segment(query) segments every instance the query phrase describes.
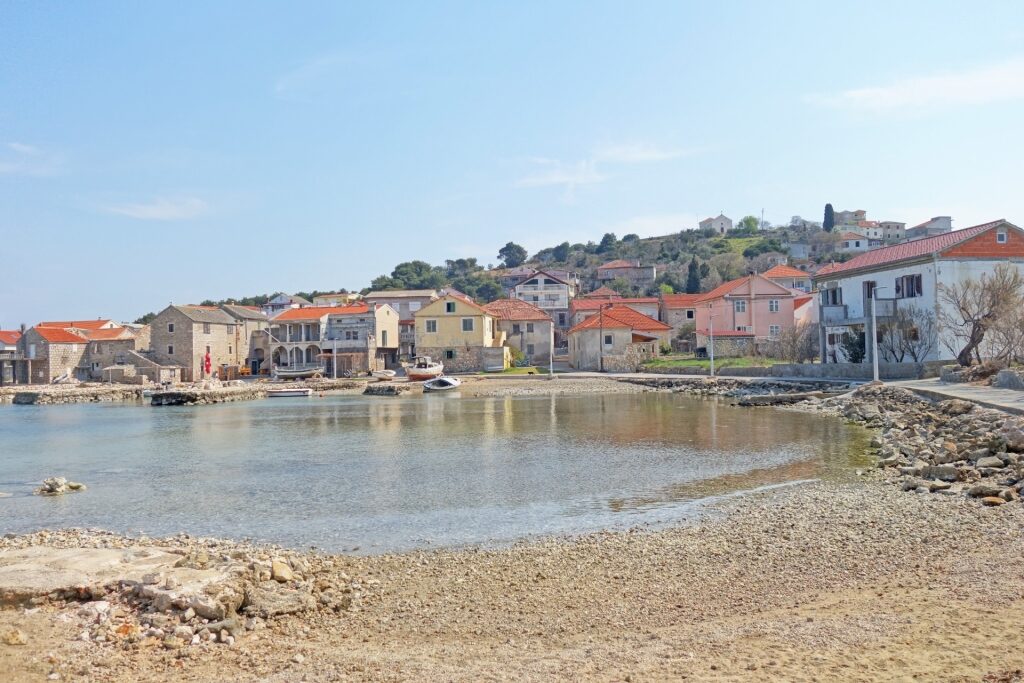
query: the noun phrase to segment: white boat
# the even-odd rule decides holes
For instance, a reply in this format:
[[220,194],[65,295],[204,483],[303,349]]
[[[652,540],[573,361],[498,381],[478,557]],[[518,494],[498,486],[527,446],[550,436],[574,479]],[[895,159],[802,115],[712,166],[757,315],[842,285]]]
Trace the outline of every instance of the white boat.
[[424,356],[418,356],[413,359],[413,362],[406,367],[407,376],[410,381],[424,381],[434,379],[439,377],[443,374],[444,367],[442,363],[433,361],[430,357]]
[[371,372],[371,376],[376,378],[381,381],[389,381],[395,378],[396,374],[394,370],[386,370],[379,370]]
[[274,378],[289,379],[293,379],[308,378],[318,376],[323,376],[325,369],[323,366],[298,366],[294,367],[282,366],[274,366],[273,371]]
[[425,381],[423,385],[424,391],[431,392],[451,391],[461,387],[461,380],[455,377],[442,376],[437,378]]
[[313,389],[309,388],[281,388],[279,389],[268,389],[267,394],[268,398],[299,397],[310,397],[313,393]]

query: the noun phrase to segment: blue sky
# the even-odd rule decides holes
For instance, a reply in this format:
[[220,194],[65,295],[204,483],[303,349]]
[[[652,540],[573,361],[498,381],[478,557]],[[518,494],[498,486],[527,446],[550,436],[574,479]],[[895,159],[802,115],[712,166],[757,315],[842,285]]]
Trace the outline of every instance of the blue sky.
[[690,228],[704,215],[760,213],[778,223],[795,214],[819,218],[824,204],[868,210],[871,218],[916,222],[949,213],[959,228],[998,217],[1024,223],[1024,2],[933,2],[418,3],[39,3],[4,3],[0,8],[0,246],[4,261],[0,327],[67,317],[132,317],[175,303],[284,290],[360,288],[402,260],[476,256],[486,265],[508,239],[534,250],[563,241],[597,240],[606,231],[655,235]]

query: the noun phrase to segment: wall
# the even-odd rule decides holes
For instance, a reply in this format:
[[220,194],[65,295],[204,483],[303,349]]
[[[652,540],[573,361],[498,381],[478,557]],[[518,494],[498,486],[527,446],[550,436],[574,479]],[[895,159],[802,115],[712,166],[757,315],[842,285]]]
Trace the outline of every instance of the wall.
[[[480,346],[463,346],[429,347],[417,345],[417,354],[430,357],[434,360],[443,363],[445,373],[478,372],[485,370],[484,347]],[[451,351],[455,354],[455,358],[445,358],[445,351]]]
[[[672,333],[673,337],[677,335],[681,327],[688,325],[696,325],[696,312],[694,308],[687,309],[675,308],[663,308],[661,320],[673,328]],[[687,317],[688,311],[693,317]]]
[[[478,307],[455,297],[446,296],[432,303],[415,314],[417,354],[430,355],[421,349],[458,348],[469,346],[500,346],[503,339],[496,338],[494,320],[492,316],[486,314]],[[473,320],[473,330],[469,332],[462,331],[462,321],[465,317]],[[436,331],[428,334],[426,320],[435,320],[437,324]],[[448,313],[445,306],[452,301],[455,305],[454,312]]]
[[1013,368],[999,371],[994,381],[993,386],[1001,388],[1010,389],[1018,391],[1024,391],[1024,368]]
[[[544,364],[549,363],[552,346],[552,339],[553,323],[549,321],[525,321],[497,320],[499,329],[505,332],[507,344],[519,350],[525,355],[529,356],[535,364]],[[529,344],[533,344],[535,352],[531,355],[526,352]],[[519,325],[520,333],[513,333],[513,325]],[[533,332],[527,332],[527,325],[533,325]]]
[[[601,367],[601,338],[602,330],[596,329],[583,329],[569,335],[569,360],[570,366],[578,370],[599,371]],[[628,328],[608,328],[603,331],[603,335],[611,335],[613,339],[612,345],[604,348],[605,366],[607,370],[607,359],[612,356],[619,356],[624,354],[627,346],[632,343],[632,330]]]

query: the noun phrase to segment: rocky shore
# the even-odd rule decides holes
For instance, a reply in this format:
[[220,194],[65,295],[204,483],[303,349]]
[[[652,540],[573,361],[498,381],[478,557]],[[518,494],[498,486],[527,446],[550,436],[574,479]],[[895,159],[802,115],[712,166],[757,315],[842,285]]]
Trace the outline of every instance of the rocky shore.
[[143,388],[139,386],[100,384],[79,384],[77,385],[45,385],[26,387],[0,387],[0,404],[31,405],[45,405],[102,402],[141,401]]

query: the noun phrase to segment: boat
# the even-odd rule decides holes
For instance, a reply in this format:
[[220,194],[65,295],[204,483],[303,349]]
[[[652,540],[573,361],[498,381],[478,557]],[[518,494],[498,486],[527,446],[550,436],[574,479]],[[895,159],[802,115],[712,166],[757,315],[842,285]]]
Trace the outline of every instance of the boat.
[[443,374],[444,367],[442,363],[433,361],[429,356],[417,356],[413,360],[406,368],[406,373],[410,381],[424,381],[434,379],[439,377]]
[[313,389],[309,388],[281,388],[279,389],[268,389],[267,394],[268,398],[301,397],[310,397],[313,393]]
[[461,387],[461,380],[455,377],[443,376],[437,378],[425,381],[423,385],[424,391],[431,392],[451,391]]
[[371,372],[371,376],[376,378],[381,381],[389,381],[395,378],[396,374],[394,370],[386,370],[377,370]]
[[324,376],[325,368],[322,366],[299,366],[295,367],[281,366],[274,366],[273,371],[273,377],[281,379],[297,379]]

